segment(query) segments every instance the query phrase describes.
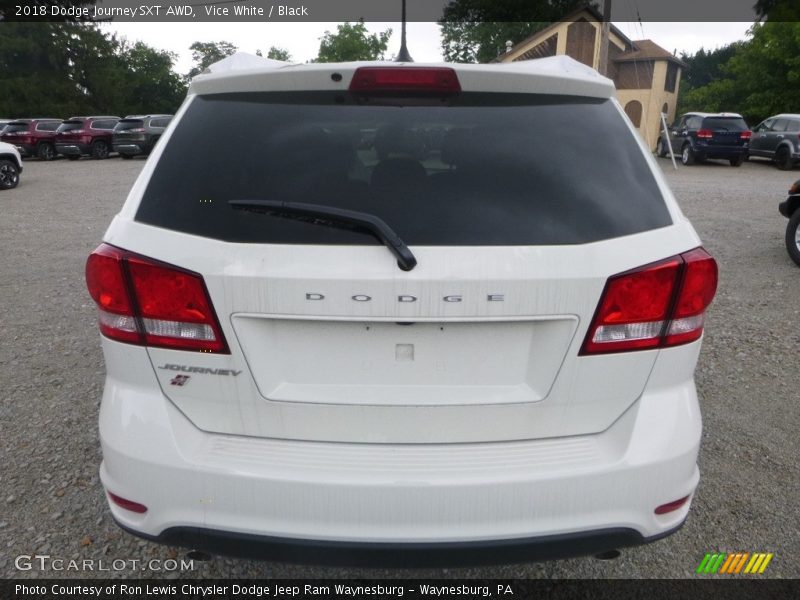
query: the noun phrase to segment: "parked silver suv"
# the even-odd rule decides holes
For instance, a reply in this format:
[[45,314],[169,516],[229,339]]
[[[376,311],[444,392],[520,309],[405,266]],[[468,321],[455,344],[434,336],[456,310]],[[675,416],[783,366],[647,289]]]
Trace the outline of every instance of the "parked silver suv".
[[780,170],[790,170],[800,159],[800,114],[779,114],[765,120],[755,127],[751,138],[749,152],[749,156],[771,158]]

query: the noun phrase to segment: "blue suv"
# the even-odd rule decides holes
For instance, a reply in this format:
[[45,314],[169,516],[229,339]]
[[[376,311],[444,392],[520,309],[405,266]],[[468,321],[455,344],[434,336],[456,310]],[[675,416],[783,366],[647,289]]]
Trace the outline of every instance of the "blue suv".
[[[732,166],[740,166],[747,156],[752,133],[741,115],[734,113],[713,113],[689,112],[681,116],[670,129],[669,134],[672,150],[680,156],[682,164],[687,166],[708,159],[727,159]],[[662,157],[667,156],[668,146],[662,133],[657,143],[657,154]]]

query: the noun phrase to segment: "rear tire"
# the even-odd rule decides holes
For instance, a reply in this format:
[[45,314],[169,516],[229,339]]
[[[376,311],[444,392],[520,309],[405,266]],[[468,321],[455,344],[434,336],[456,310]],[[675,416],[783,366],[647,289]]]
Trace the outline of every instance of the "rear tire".
[[787,226],[785,238],[786,248],[791,259],[800,267],[800,209],[796,209],[792,215]]
[[780,148],[776,151],[775,160],[776,166],[781,170],[791,170],[793,166],[793,161],[790,152],[785,146]]
[[663,140],[663,138],[659,137],[656,147],[656,152],[659,157],[664,158],[667,156],[667,152],[666,145]]
[[686,166],[692,166],[695,162],[695,154],[690,145],[685,143],[681,151],[681,160],[682,164]]
[[50,161],[55,159],[56,155],[55,150],[53,145],[49,143],[41,143],[38,147],[37,151],[37,155],[41,160]]
[[729,162],[731,166],[736,167],[740,167],[744,161],[744,156],[739,155],[741,156],[738,157],[729,159]]
[[19,168],[13,161],[5,159],[0,159],[0,189],[11,189],[17,187],[19,180]]
[[93,159],[98,160],[103,159],[107,159],[109,155],[109,145],[104,141],[100,140],[95,142],[94,142],[91,148],[91,155]]

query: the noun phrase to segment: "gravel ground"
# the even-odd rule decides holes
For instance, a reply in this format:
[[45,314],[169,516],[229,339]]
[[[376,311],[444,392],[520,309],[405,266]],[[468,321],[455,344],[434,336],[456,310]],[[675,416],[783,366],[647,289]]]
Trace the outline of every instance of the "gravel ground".
[[[786,222],[775,207],[799,172],[784,173],[763,162],[750,162],[736,169],[721,163],[672,170],[669,160],[659,160],[682,206],[721,267],[720,289],[709,314],[707,333],[696,377],[704,414],[704,439],[700,458],[701,484],[686,526],[674,536],[648,546],[624,551],[619,559],[607,562],[591,558],[476,569],[406,570],[329,569],[219,558],[196,563],[183,577],[492,577],[553,578],[690,577],[706,551],[759,551],[776,553],[765,576],[800,578],[800,469],[798,465],[800,378],[795,352],[800,344],[800,270],[789,260],[782,241]],[[101,460],[96,425],[104,372],[93,305],[84,289],[83,272],[85,257],[98,243],[112,216],[117,212],[144,160],[27,162],[18,189],[0,193],[0,400],[0,577],[108,576],[116,573],[19,571],[15,567],[16,556],[37,554],[66,559],[139,560],[183,558],[185,551],[147,543],[120,531],[110,520],[96,470]],[[159,576],[154,572],[123,569],[116,576]]]

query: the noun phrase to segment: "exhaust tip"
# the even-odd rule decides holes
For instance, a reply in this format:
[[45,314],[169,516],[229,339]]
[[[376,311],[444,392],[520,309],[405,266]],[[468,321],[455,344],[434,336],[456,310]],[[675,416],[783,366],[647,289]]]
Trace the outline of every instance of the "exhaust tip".
[[209,554],[198,550],[189,550],[185,556],[189,559],[195,561],[202,562],[206,562],[211,561],[213,557]]
[[596,554],[595,558],[599,560],[608,561],[617,559],[621,555],[620,551],[616,549],[612,549],[607,551]]

